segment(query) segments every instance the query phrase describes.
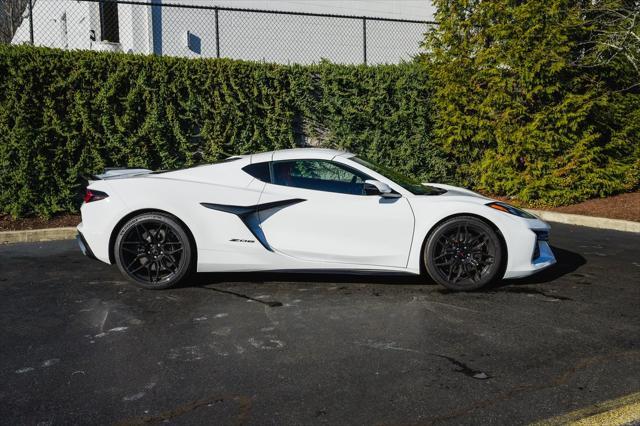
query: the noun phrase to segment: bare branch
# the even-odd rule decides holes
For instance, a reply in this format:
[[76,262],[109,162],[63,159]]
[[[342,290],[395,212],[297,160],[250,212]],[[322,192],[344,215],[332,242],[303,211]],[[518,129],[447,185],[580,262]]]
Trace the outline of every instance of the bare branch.
[[[614,2],[604,0],[593,2],[591,6],[583,10],[585,26],[591,28],[587,39],[578,45],[583,48],[577,65],[588,67],[595,67],[609,64],[615,59],[626,61],[638,74],[640,70],[640,1]],[[617,7],[609,7],[613,4]]]

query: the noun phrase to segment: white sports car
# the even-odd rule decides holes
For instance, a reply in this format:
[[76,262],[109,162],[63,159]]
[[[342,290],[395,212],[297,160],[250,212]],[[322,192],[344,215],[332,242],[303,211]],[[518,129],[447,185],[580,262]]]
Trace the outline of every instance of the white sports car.
[[388,272],[418,274],[425,272],[435,281],[453,290],[473,290],[500,279],[527,276],[554,264],[555,258],[548,244],[549,226],[529,213],[462,188],[439,184],[421,184],[394,171],[347,152],[325,149],[303,148],[231,157],[219,163],[175,171],[158,172],[142,169],[116,169],[91,178],[81,210],[82,222],[78,227],[78,242],[84,254],[110,264],[116,263],[123,274],[140,286],[153,289],[169,288],[185,280],[191,272],[258,271]]

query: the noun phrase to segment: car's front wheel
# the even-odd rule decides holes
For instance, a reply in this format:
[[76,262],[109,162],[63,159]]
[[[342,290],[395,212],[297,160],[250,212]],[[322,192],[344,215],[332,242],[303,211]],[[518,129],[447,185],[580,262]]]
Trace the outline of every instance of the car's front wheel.
[[144,213],[132,218],[124,224],[117,236],[114,249],[117,266],[123,274],[136,284],[147,289],[165,289],[178,285],[188,276],[192,269],[193,252],[188,235],[181,225],[171,216],[159,213]]
[[437,226],[431,234],[426,242],[424,250],[424,263],[427,271],[433,280],[450,289],[458,291],[468,291],[480,288],[501,278],[505,259],[500,238],[491,226],[480,219],[470,216],[458,216],[445,221]]

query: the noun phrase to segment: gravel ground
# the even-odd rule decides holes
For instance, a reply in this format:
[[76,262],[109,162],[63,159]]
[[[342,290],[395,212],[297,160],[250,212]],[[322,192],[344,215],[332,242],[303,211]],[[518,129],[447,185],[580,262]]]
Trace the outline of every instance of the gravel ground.
[[606,198],[589,200],[578,204],[548,209],[545,210],[557,211],[557,212],[617,219],[640,222],[640,192],[633,192]]
[[37,217],[30,217],[19,219],[13,219],[8,215],[0,215],[0,231],[28,230],[33,229],[39,229],[65,227],[76,227],[81,221],[81,216],[78,214],[74,215],[70,214],[64,214],[62,215],[58,215],[50,219],[45,219]]

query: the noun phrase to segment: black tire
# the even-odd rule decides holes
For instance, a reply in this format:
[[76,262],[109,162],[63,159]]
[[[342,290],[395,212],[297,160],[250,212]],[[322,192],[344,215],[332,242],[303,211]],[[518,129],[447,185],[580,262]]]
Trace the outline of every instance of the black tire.
[[470,216],[459,216],[447,220],[437,226],[427,239],[424,249],[423,258],[426,269],[432,279],[438,283],[454,291],[472,291],[485,286],[502,278],[504,271],[505,255],[500,238],[492,227],[480,219]]
[[119,232],[115,241],[114,252],[117,265],[123,275],[138,286],[148,289],[165,289],[179,285],[188,277],[193,269],[194,251],[187,233],[176,219],[169,215],[160,213],[144,213],[130,219],[124,225]]

